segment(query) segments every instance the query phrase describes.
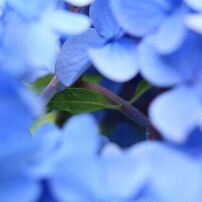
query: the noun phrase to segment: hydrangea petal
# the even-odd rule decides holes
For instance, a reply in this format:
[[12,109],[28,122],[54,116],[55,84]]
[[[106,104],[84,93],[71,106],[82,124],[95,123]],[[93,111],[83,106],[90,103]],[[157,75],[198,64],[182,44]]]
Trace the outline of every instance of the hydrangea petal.
[[202,10],[202,0],[183,0],[192,8],[198,10]]
[[72,34],[80,34],[88,29],[90,25],[90,22],[86,15],[80,14],[78,14],[65,11],[66,10],[62,10],[56,9],[58,10],[50,10],[50,11],[45,13],[44,16],[44,22],[51,27],[51,28],[60,33],[65,34],[71,35]]
[[200,120],[201,107],[201,103],[191,90],[191,89],[187,87],[182,86],[174,89],[157,97],[153,102],[150,107],[149,113],[152,121],[154,125],[158,128],[164,137],[169,140],[177,142],[184,142],[191,131],[199,124]]
[[92,23],[96,30],[99,34],[107,39],[110,39],[116,36],[117,35],[119,35],[120,31],[121,31],[119,26],[115,20],[110,9],[109,4],[109,0],[96,0],[95,2],[91,4],[90,9],[90,17],[92,21]]
[[111,4],[113,12],[118,22],[123,29],[127,32],[133,35],[138,36],[142,36],[149,33],[154,30],[157,26],[159,26],[162,21],[165,17],[166,13],[169,9],[169,6],[166,1],[162,0],[146,0],[142,1],[136,0],[111,0]]
[[104,42],[104,40],[99,36],[95,30],[91,28],[86,32],[78,36],[72,37],[68,39],[67,40],[64,44],[58,56],[55,67],[56,74],[58,78],[64,85],[69,86],[73,84],[88,68],[90,65],[90,60],[87,53],[87,49],[91,47],[97,47],[101,46]]
[[123,82],[127,81],[131,79],[137,74],[138,70],[137,53],[136,46],[135,42],[126,38],[122,38],[122,39],[116,41],[112,43],[110,43],[106,45],[102,48],[91,48],[89,51],[89,55],[91,59],[97,70],[103,74],[103,75],[112,80],[118,82]]
[[19,14],[27,19],[32,18],[38,17],[42,15],[43,11],[51,6],[55,3],[53,0],[42,0],[44,1],[38,0],[6,0],[9,6],[10,6]]
[[[194,201],[198,202],[201,201],[200,189],[201,185],[201,173],[200,168],[195,161],[185,154],[181,152],[169,147],[164,144],[159,143],[155,142],[146,142],[148,143],[143,143],[133,148],[133,152],[137,157],[141,157],[142,162],[139,164],[144,164],[144,166],[149,168],[150,172],[150,177],[147,183],[146,189],[144,191],[143,199],[149,199],[147,201],[163,201],[167,202],[174,201],[187,201],[185,202]],[[183,189],[176,192],[179,188],[179,187],[183,187]]]
[[89,4],[95,0],[63,0],[71,4],[78,6],[85,6]]
[[57,36],[53,31],[42,24],[35,23],[37,24],[31,24],[31,25],[27,27],[27,35],[25,35],[27,42],[29,41],[28,47],[29,53],[27,56],[28,64],[33,67],[46,67],[48,72],[46,73],[53,73],[54,71],[54,63],[56,59],[57,53],[57,49],[59,46],[58,38]]
[[8,202],[12,202],[16,200],[16,199],[20,201],[21,202],[33,201],[37,200],[38,197],[40,193],[40,188],[38,183],[36,180],[27,178],[25,176],[24,178],[19,176],[14,177],[10,176],[11,179],[1,179],[0,188],[0,201]]
[[16,134],[17,135],[21,135],[22,139],[24,137],[22,133],[28,130],[32,123],[34,118],[35,118],[41,114],[42,110],[38,100],[28,91],[21,86],[17,81],[8,74],[1,71],[0,82],[0,124],[1,128],[0,133],[1,139],[6,139],[8,138],[4,136],[10,135],[11,141],[13,137],[14,138],[17,138]]
[[150,46],[145,42],[139,48],[139,49],[140,69],[141,73],[145,79],[146,79],[152,83],[157,86],[162,86],[164,87],[173,85],[178,83],[182,81],[181,75],[178,72],[175,68],[172,68],[162,61],[159,55],[155,49]]
[[82,114],[84,115],[80,115],[72,117],[67,123],[64,128],[64,132],[66,135],[64,138],[64,143],[65,147],[67,150],[68,154],[75,155],[91,155],[95,154],[98,148],[98,144],[99,140],[97,123],[94,118],[94,117],[88,114]]
[[[182,43],[184,41],[187,31],[186,33],[186,29],[184,25],[184,17],[185,11],[184,7],[180,9],[178,9],[168,17],[166,18],[164,22],[159,28],[156,33],[155,33],[148,38],[150,38],[149,40],[150,42],[159,52],[164,53],[169,53],[176,50]],[[170,34],[170,30],[175,30],[175,34]]]
[[66,158],[62,161],[60,161],[57,165],[56,169],[51,179],[51,188],[52,192],[59,201],[99,201],[100,192],[103,189],[102,182],[100,179],[102,173],[100,167],[95,158],[94,159],[84,158]]
[[[108,148],[104,151],[103,162],[103,166],[102,171],[103,169],[105,174],[104,176],[105,189],[111,199],[130,198],[131,196],[135,198],[140,192],[145,185],[147,181],[149,176],[149,171],[147,166],[146,168],[144,164],[139,164],[139,158],[134,158],[131,154],[131,152],[126,150],[126,152],[120,151],[118,149],[114,149],[113,143],[112,145],[108,145],[107,147],[111,147],[113,148]],[[122,181],[124,181],[124,183],[118,183]]]
[[189,14],[191,15],[187,15],[185,19],[185,23],[188,28],[192,30],[201,34],[202,34],[202,14]]

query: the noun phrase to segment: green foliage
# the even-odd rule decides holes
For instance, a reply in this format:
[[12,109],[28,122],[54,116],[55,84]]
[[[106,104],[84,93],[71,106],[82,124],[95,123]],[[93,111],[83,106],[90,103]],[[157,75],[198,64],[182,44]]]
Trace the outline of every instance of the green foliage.
[[99,83],[102,79],[102,77],[100,75],[96,74],[85,74],[82,78],[83,81],[93,83]]
[[97,92],[93,90],[86,89],[80,88],[69,88],[59,93],[55,96],[51,100],[48,105],[48,110],[52,110],[67,111],[73,114],[78,113],[85,113],[92,112],[103,109],[113,109],[118,110],[120,106],[109,104],[109,103],[106,98]]
[[152,85],[146,81],[144,80],[142,80],[138,85],[136,89],[135,95],[134,96],[131,100],[130,103],[134,103],[135,102],[146,92],[153,87],[152,86]]
[[48,75],[43,77],[42,77],[37,80],[32,84],[27,87],[29,87],[35,91],[37,93],[41,93],[41,92],[49,83],[53,77],[53,75]]
[[39,128],[43,125],[49,123],[54,123],[56,119],[56,113],[52,112],[50,113],[49,113],[43,116],[37,120],[36,121],[33,125],[31,129],[31,133],[34,134],[37,130]]

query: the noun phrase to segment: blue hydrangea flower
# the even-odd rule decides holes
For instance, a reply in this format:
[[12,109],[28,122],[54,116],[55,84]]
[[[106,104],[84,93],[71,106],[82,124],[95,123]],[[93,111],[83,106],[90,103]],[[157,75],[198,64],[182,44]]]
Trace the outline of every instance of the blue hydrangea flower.
[[160,54],[148,43],[143,43],[140,48],[141,74],[148,80],[156,86],[165,87],[177,86],[171,90],[159,96],[153,103],[150,108],[150,116],[153,122],[166,138],[176,141],[184,141],[191,130],[197,126],[201,126],[201,111],[202,107],[201,98],[202,74],[201,68],[202,64],[200,59],[201,51],[202,39],[201,35],[190,32],[181,47],[171,54]]
[[[200,189],[202,181],[202,178],[200,162],[183,152],[168,146],[164,144],[152,142],[148,142],[146,143],[142,143],[131,149],[131,155],[135,158],[138,163],[137,166],[137,170],[140,165],[146,167],[148,170],[147,179],[138,196],[136,199],[141,201],[162,202],[179,201],[183,201],[187,202],[194,201],[198,202],[201,201]],[[179,189],[180,186],[183,189]]]
[[90,9],[90,16],[93,25],[95,29],[90,29],[84,34],[79,37],[75,38],[71,38],[66,41],[56,63],[56,73],[60,81],[64,83],[67,86],[71,85],[74,82],[85,72],[92,62],[97,70],[102,73],[106,77],[117,82],[121,82],[128,81],[136,75],[138,71],[136,47],[137,46],[135,41],[123,35],[123,31],[119,27],[114,18],[109,7],[109,0],[97,0],[91,4]]
[[89,4],[95,0],[63,0],[71,4],[78,6],[85,6]]
[[192,8],[198,10],[202,10],[202,1],[200,0],[183,0]]
[[0,129],[1,127],[0,134],[0,138],[4,138],[8,135],[10,135],[10,138],[15,138],[15,134],[18,133],[22,133],[27,130],[31,126],[34,119],[39,116],[42,112],[42,108],[41,104],[37,98],[30,92],[21,85],[17,80],[7,73],[1,70],[0,73],[1,73],[0,78]]
[[202,14],[198,13],[196,14],[190,14],[186,16],[185,21],[186,24],[188,28],[200,34],[202,34]]
[[[182,0],[173,1],[163,0],[140,0],[142,1],[134,0],[111,0],[111,4],[112,10],[117,21],[122,28],[128,33],[134,36],[137,36],[147,38],[157,50],[163,53],[171,52],[179,47],[182,43],[186,35],[186,29],[184,25],[184,17],[188,10],[188,9]],[[170,34],[171,30],[175,30],[175,34]]]
[[[8,0],[7,3],[8,7],[2,20],[4,22],[3,35],[1,43],[1,47],[3,56],[2,64],[6,70],[12,68],[12,73],[21,76],[24,72],[31,73],[32,77],[36,77],[48,73],[53,73],[53,68],[59,46],[59,42],[60,36],[72,35],[81,33],[89,27],[89,21],[86,16],[73,13],[66,11],[60,7],[57,6],[55,1],[51,0],[41,1],[30,1],[29,6],[26,6],[28,2],[15,0]],[[15,35],[13,31],[13,30],[15,30]]]
[[[63,132],[64,133],[63,138],[64,148],[61,153],[61,157],[56,166],[55,171],[50,179],[50,188],[55,198],[61,201],[121,201],[129,201],[138,191],[145,179],[146,168],[142,168],[133,172],[136,167],[135,160],[132,156],[128,157],[122,151],[112,144],[106,145],[100,154],[100,144],[102,139],[98,132],[97,125],[94,119],[89,115],[78,115],[80,116],[73,117],[66,125]],[[120,184],[120,181],[124,181],[125,182]]]

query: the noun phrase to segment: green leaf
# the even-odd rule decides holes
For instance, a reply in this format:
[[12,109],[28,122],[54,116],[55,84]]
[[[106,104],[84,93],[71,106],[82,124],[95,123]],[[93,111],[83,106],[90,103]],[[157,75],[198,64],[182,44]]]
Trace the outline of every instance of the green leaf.
[[47,123],[54,123],[56,119],[56,114],[52,112],[50,113],[49,113],[43,116],[37,120],[36,120],[31,129],[30,129],[32,134],[33,134],[43,125]]
[[27,84],[28,87],[37,93],[40,94],[43,89],[47,86],[53,77],[53,75],[47,75],[38,79],[33,83],[31,84]]
[[74,114],[77,113],[86,113],[95,111],[103,109],[113,109],[118,110],[120,106],[116,105],[113,105],[108,103],[107,99],[96,91],[87,89],[79,88],[69,88],[59,93],[54,97],[52,99],[49,103],[48,105],[48,109],[51,110],[67,111]]
[[94,74],[85,74],[84,76],[83,74],[82,81],[86,82],[95,83],[97,84],[98,83],[102,80],[102,77],[100,75]]
[[142,80],[137,86],[135,95],[130,101],[130,103],[133,103],[137,101],[143,94],[153,87],[151,84],[144,80]]

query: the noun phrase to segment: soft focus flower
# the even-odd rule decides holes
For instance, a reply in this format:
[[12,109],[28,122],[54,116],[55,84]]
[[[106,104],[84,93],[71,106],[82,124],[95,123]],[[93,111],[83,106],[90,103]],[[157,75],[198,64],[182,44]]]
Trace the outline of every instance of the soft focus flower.
[[143,76],[156,86],[168,87],[177,86],[171,90],[159,96],[153,103],[150,108],[150,115],[153,122],[166,138],[176,141],[184,141],[191,130],[197,126],[201,127],[201,92],[201,79],[202,73],[200,68],[202,64],[200,59],[202,38],[200,35],[193,33],[189,33],[181,47],[171,54],[160,54],[148,43],[143,43],[140,48],[141,72]]
[[57,6],[56,2],[52,0],[38,1],[30,1],[29,6],[27,6],[27,2],[20,0],[8,0],[7,3],[8,8],[7,8],[2,20],[4,22],[3,29],[3,34],[1,42],[2,64],[5,69],[12,69],[11,72],[20,77],[24,76],[29,77],[32,79],[41,75],[54,72],[54,66],[59,46],[59,40],[61,36],[73,35],[81,33],[89,27],[89,21],[87,17],[80,14],[76,14],[66,11],[62,8]]
[[122,82],[127,81],[131,79],[137,74],[138,70],[136,43],[135,41],[125,36],[123,36],[123,32],[120,28],[113,16],[109,7],[109,0],[96,0],[90,7],[90,16],[93,25],[95,29],[93,31],[92,29],[81,35],[80,37],[67,39],[59,56],[56,65],[56,73],[61,82],[62,82],[67,86],[71,85],[74,82],[85,72],[92,62],[97,70],[106,77],[114,81],[118,82]]

